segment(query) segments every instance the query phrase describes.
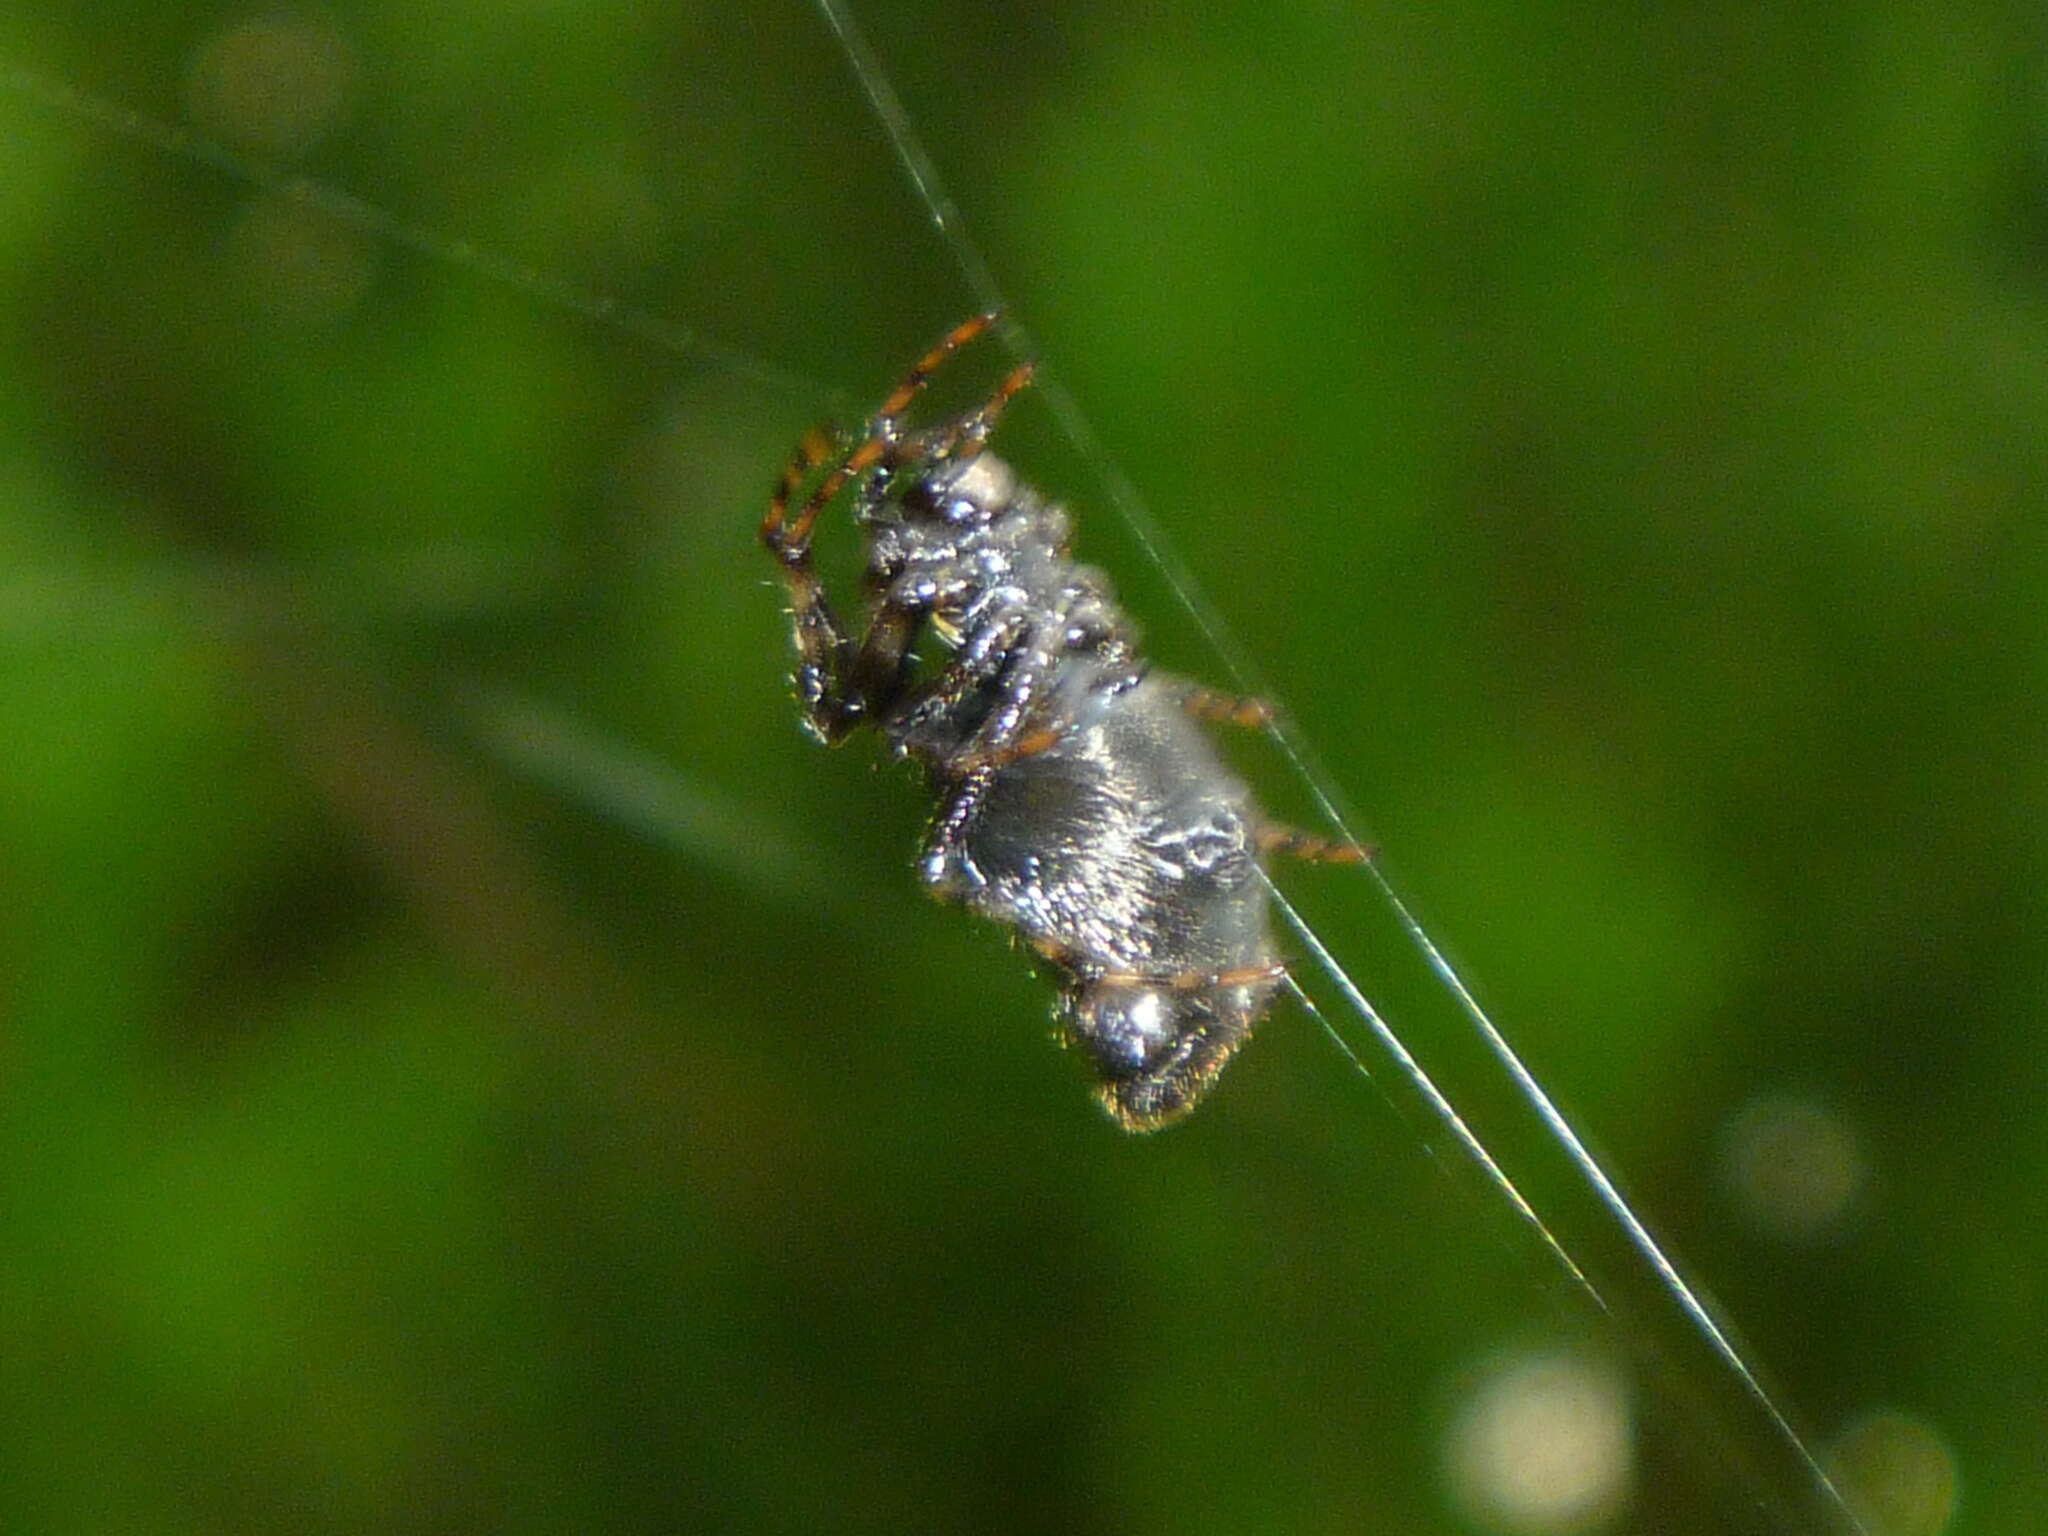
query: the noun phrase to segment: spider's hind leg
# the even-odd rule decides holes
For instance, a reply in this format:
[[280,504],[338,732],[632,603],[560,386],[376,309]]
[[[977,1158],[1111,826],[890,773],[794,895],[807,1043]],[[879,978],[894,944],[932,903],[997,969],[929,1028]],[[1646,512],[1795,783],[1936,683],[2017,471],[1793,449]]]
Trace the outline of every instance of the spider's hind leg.
[[[1262,822],[1255,839],[1261,853],[1282,855],[1309,862],[1352,866],[1370,861],[1377,850],[1345,838],[1335,838],[1301,831],[1283,823]],[[1196,719],[1259,730],[1273,724],[1279,715],[1273,705],[1259,697],[1228,694],[1196,683],[1179,684],[1178,700],[1183,710]]]

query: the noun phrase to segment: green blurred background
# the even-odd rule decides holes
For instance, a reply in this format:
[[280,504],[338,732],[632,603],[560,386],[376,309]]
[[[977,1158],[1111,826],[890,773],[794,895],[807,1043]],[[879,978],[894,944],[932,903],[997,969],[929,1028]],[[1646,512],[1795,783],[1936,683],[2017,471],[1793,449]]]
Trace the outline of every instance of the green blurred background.
[[[826,24],[803,4],[346,0],[298,11],[43,0],[0,27],[0,1529],[11,1531],[1713,1532],[1819,1528],[1788,1460],[1579,1193],[1363,875],[1301,870],[1285,882],[1617,1303],[1603,1320],[1361,1043],[1379,1091],[1285,1007],[1192,1123],[1150,1140],[1120,1137],[1046,1036],[1046,990],[1001,938],[923,900],[908,868],[925,801],[869,744],[828,755],[796,732],[779,598],[752,535],[767,485],[804,425],[857,415],[975,296],[899,169]],[[1105,466],[1129,476],[1434,933],[1764,1367],[1771,1388],[1882,1532],[2048,1532],[2043,603],[2048,596],[2048,20],[2019,4],[953,6],[895,0],[859,12],[1009,299],[1107,450],[1078,452],[1040,400],[1016,408],[1006,451],[1073,504],[1164,666],[1231,679],[1104,493]],[[1273,806],[1309,825],[1317,804],[1267,742],[1232,748]],[[1006,360],[990,352],[934,408],[987,385]]]

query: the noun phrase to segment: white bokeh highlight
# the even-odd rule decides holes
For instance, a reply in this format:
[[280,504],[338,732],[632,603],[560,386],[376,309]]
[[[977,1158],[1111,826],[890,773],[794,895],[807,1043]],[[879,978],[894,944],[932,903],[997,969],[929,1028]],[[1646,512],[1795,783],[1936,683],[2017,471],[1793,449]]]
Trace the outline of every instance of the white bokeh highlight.
[[1492,1365],[1466,1394],[1449,1425],[1443,1459],[1451,1496],[1463,1513],[1482,1528],[1509,1536],[1567,1536],[1606,1529],[1627,1506],[1636,1464],[1632,1411],[1626,1379],[1608,1361],[1591,1355],[1551,1351],[1510,1356]]

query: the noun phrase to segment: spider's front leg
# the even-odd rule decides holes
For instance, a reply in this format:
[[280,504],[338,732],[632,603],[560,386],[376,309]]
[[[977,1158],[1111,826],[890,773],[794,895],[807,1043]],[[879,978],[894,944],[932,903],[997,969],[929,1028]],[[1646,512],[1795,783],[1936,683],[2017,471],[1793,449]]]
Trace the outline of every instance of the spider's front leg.
[[880,725],[899,751],[939,764],[957,755],[966,728],[962,722],[979,711],[981,696],[996,682],[1020,640],[1030,631],[1031,614],[1020,608],[1006,611],[979,628],[942,669],[904,690]]
[[823,587],[807,564],[794,566],[784,563],[784,576],[791,595],[793,636],[799,660],[794,680],[807,727],[823,744],[836,745],[861,725],[882,719],[905,691],[915,638],[925,618],[921,610],[886,605],[877,611],[867,632],[857,645],[843,632],[824,595]]
[[1082,569],[1055,605],[1034,616],[1008,645],[998,700],[966,741],[954,764],[961,769],[978,764],[1000,765],[1052,749],[1068,731],[1074,700],[1055,704],[1061,672],[1080,656],[1090,657],[1098,666],[1096,686],[1113,690],[1140,675],[1132,669],[1128,638],[1093,574]]
[[[788,517],[788,503],[797,486],[833,453],[831,444],[820,432],[805,437],[779,481],[760,529],[761,540],[775,558],[789,598],[798,665],[794,680],[807,728],[825,744],[834,744],[893,705],[904,689],[912,647],[925,615],[922,607],[887,601],[877,610],[866,634],[856,645],[834,613],[812,562],[810,534],[818,509],[830,495],[815,493],[796,518]],[[820,491],[835,491],[849,473],[843,465]],[[878,442],[872,438],[847,464],[858,464]]]

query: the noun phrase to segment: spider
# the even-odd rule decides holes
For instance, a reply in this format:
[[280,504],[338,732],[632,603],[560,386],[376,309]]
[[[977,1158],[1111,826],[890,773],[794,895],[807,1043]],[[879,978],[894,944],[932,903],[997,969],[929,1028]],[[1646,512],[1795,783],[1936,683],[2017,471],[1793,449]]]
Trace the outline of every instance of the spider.
[[[1104,1109],[1128,1131],[1157,1130],[1190,1112],[1269,1007],[1288,974],[1272,942],[1262,859],[1271,852],[1331,863],[1360,863],[1368,851],[1269,822],[1221,760],[1199,721],[1264,725],[1271,710],[1149,669],[1102,573],[1070,558],[1071,518],[984,447],[1006,405],[1031,382],[1032,364],[1017,366],[977,409],[917,430],[902,417],[939,365],[997,321],[991,313],[960,323],[912,366],[850,444],[807,433],[775,487],[760,532],[788,591],[798,664],[794,679],[806,728],[824,744],[837,744],[865,725],[926,769],[937,803],[916,867],[930,893],[1011,928],[1056,972],[1058,1032],[1089,1064]],[[839,622],[812,563],[812,533],[820,514],[846,489],[865,542],[866,630],[857,637]],[[927,626],[951,653],[942,665],[921,663],[915,646]],[[793,513],[798,489],[837,457]]]

